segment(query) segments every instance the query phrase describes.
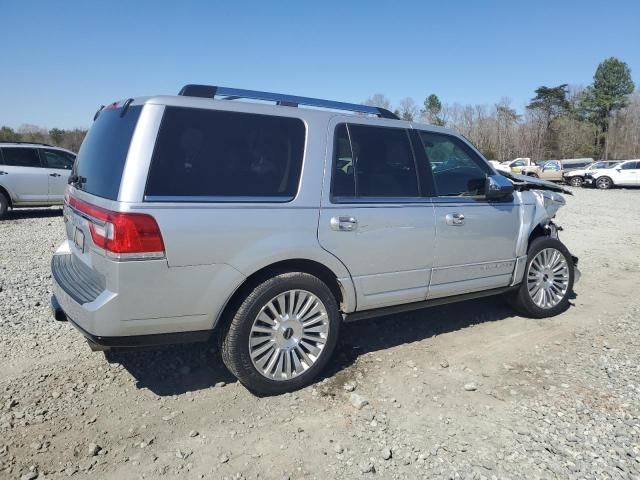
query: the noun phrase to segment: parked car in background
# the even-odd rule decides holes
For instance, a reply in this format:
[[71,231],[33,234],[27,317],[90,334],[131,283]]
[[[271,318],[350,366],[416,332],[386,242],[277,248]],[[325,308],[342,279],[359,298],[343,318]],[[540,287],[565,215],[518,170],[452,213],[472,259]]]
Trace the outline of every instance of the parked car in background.
[[594,186],[600,189],[608,189],[617,186],[625,186],[627,187],[640,186],[640,159],[621,161],[612,168],[610,168],[591,173],[585,175],[584,186]]
[[46,144],[19,142],[0,142],[0,219],[5,216],[9,208],[53,206],[63,204],[64,194],[75,159],[76,154],[68,150]]
[[498,169],[503,169],[507,171],[511,171],[513,173],[520,173],[524,167],[535,165],[530,158],[526,157],[521,157],[510,161],[505,161],[500,164],[502,168]]
[[522,167],[521,174],[555,182],[564,182],[564,174],[579,169],[584,168],[594,162],[592,158],[582,158],[580,159],[548,160],[539,162],[534,166]]
[[620,163],[620,161],[597,161],[587,166],[586,168],[566,171],[562,174],[565,182],[575,187],[579,187],[582,185],[587,174],[594,174],[603,169],[609,169]]

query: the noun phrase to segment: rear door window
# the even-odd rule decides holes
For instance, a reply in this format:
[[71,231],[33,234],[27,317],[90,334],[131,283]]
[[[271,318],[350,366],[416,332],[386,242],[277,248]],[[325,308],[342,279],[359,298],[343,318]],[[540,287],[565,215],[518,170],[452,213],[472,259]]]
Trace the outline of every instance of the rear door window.
[[145,199],[149,201],[160,201],[175,198],[187,201],[268,201],[279,202],[292,200],[297,193],[303,161],[306,129],[304,123],[300,119],[267,115],[175,107],[166,107],[155,147],[146,189]]
[[349,197],[370,198],[390,198],[420,197],[420,193],[414,157],[408,132],[404,129],[351,124],[341,124],[336,127],[335,134],[332,186],[332,196],[338,200]]
[[102,110],[86,136],[79,151],[72,178],[78,179],[74,183],[75,187],[93,195],[113,200],[117,200],[119,189],[131,139],[143,106],[131,106],[125,113],[122,108],[111,108]]
[[42,149],[41,152],[44,158],[46,167],[54,169],[61,169],[70,170],[73,166],[74,161],[75,157],[69,153],[56,150],[48,149]]
[[20,147],[18,148],[2,148],[2,156],[4,160],[4,164],[8,166],[27,167],[41,167],[40,160],[37,149]]

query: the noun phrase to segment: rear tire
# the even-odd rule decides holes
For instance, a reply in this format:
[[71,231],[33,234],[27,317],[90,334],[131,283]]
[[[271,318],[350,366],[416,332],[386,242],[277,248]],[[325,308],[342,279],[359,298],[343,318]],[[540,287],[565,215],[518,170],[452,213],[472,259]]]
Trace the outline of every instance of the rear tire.
[[261,394],[274,395],[296,390],[311,384],[328,362],[336,346],[341,322],[341,317],[336,299],[327,285],[315,276],[300,272],[278,274],[256,286],[243,300],[222,335],[221,344],[222,359],[226,366],[248,389]]
[[596,181],[596,186],[598,189],[602,189],[604,190],[609,189],[613,186],[613,182],[610,177],[605,176],[601,176],[603,177],[599,177]]
[[0,219],[4,219],[6,217],[8,210],[9,206],[9,202],[7,198],[4,194],[0,192]]
[[583,183],[583,181],[582,177],[576,176],[575,176],[570,179],[570,185],[574,187],[581,187]]
[[573,294],[574,274],[574,267],[573,258],[563,243],[556,239],[544,236],[534,239],[529,247],[525,272],[523,280],[518,289],[507,298],[515,310],[524,316],[532,318],[543,318],[555,316],[566,310],[569,306],[569,297]]

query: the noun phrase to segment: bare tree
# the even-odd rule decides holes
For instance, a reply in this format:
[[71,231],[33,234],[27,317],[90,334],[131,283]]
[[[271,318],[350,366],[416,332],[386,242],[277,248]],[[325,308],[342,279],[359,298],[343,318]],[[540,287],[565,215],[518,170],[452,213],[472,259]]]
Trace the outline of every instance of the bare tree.
[[419,111],[417,106],[414,100],[409,97],[405,97],[400,101],[399,105],[400,117],[404,120],[412,121],[417,118]]
[[378,107],[383,108],[387,110],[391,110],[392,109],[390,100],[384,95],[380,93],[377,93],[366,99],[363,103],[366,105]]

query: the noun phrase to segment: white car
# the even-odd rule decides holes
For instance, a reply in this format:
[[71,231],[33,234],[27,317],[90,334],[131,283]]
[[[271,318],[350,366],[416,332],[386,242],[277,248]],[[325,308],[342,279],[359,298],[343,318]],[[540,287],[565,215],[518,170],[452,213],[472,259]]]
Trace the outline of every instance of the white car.
[[494,160],[489,160],[489,162],[494,168],[498,173],[507,172],[505,173],[510,173],[511,169],[506,165]]
[[594,185],[600,189],[608,189],[614,186],[636,186],[640,187],[640,160],[636,159],[621,162],[613,168],[598,171],[593,174],[587,174],[584,181],[585,185]]
[[621,162],[619,161],[599,161],[591,164],[583,169],[572,170],[563,174],[564,181],[574,187],[580,187],[584,183],[585,177],[588,174],[595,175],[600,170],[612,168]]
[[50,206],[63,204],[64,194],[76,156],[73,152],[46,144],[18,142],[0,142],[0,219],[5,216],[9,208]]

